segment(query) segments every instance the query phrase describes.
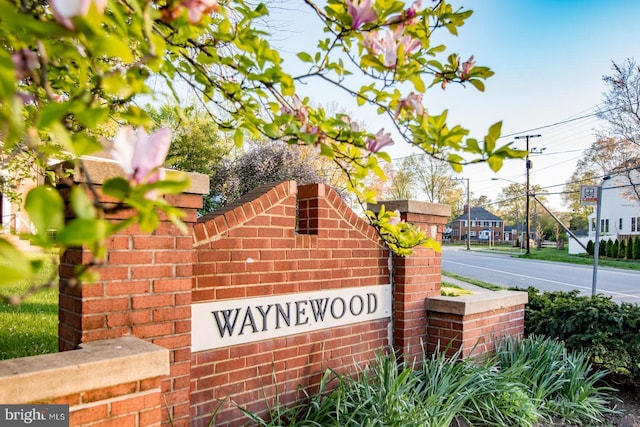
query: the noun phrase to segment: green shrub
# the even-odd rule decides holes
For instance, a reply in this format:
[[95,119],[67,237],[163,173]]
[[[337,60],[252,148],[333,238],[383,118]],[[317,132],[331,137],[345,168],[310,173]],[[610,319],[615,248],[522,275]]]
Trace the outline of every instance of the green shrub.
[[375,363],[351,377],[327,370],[320,383],[318,392],[312,395],[304,394],[304,398],[292,406],[271,405],[265,419],[245,409],[241,409],[255,425],[266,426],[425,427],[447,427],[466,422],[471,425],[484,426],[537,426],[543,421],[562,420],[579,425],[595,423],[600,424],[605,413],[615,412],[607,408],[608,394],[612,389],[595,385],[605,374],[591,371],[584,353],[573,354],[565,349],[563,344],[547,338],[531,337],[520,340],[506,339],[498,346],[495,356],[480,362],[460,358],[460,354],[449,357],[442,353],[425,356],[420,364],[413,366],[402,364],[392,354],[379,356]]
[[633,259],[640,259],[640,236],[635,236],[634,240],[633,251],[632,250]]
[[626,375],[636,380],[640,380],[640,335],[638,331],[640,327],[640,305],[626,303],[618,304],[609,297],[599,295],[592,297],[578,295],[578,291],[566,292],[546,292],[540,295],[535,288],[529,288],[529,303],[526,308],[525,321],[525,334],[530,335],[542,335],[563,341],[569,351],[586,351],[592,362],[611,371]]
[[619,242],[617,238],[612,244],[611,257],[616,258],[618,258],[619,248]]
[[587,244],[586,250],[589,255],[593,256],[594,254],[594,242],[591,240],[589,240]]
[[618,253],[617,257],[621,259],[624,259],[626,256],[626,244],[625,240],[621,240],[619,244]]
[[605,247],[605,251],[606,257],[612,257],[613,255],[613,241],[609,238],[606,243]]
[[633,236],[630,236],[627,242],[626,251],[626,258],[630,260],[634,259],[633,258],[633,254],[634,240]]
[[599,257],[605,257],[606,255],[606,248],[607,242],[604,240],[600,240],[599,245]]

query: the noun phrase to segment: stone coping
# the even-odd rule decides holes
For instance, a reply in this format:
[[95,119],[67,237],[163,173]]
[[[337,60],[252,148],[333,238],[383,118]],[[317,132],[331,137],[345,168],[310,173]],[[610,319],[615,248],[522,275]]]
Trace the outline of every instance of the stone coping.
[[528,296],[527,292],[513,291],[493,291],[490,292],[458,296],[454,297],[448,296],[437,296],[426,299],[426,307],[427,311],[460,315],[464,316],[526,304],[528,301]]
[[71,351],[0,361],[0,404],[18,404],[43,402],[78,393],[161,376],[169,375],[169,350],[133,337],[123,337],[114,339],[82,344],[80,349]]
[[381,205],[384,205],[386,211],[398,210],[400,212],[430,215],[448,217],[451,215],[451,206],[449,205],[438,204],[421,201],[409,200],[394,200],[390,201],[379,201],[375,204],[368,204],[366,208],[376,213],[379,212]]
[[[108,179],[125,175],[124,171],[115,161],[108,158],[86,156],[82,158],[83,164],[93,184],[102,184]],[[190,185],[183,193],[207,195],[210,192],[209,183],[209,176],[199,173],[189,172],[185,172],[169,169],[164,169],[166,173],[167,178],[175,178],[186,175],[190,181]],[[79,183],[83,179],[82,175],[78,173],[75,178]],[[62,164],[52,166],[55,168],[60,167]]]

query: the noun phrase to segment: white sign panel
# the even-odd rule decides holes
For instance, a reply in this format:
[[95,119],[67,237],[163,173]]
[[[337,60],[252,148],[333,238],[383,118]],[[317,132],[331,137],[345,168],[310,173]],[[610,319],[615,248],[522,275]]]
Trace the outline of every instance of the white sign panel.
[[598,201],[597,193],[598,187],[596,186],[582,185],[580,188],[580,205],[596,205]]
[[390,285],[348,288],[252,298],[236,299],[192,304],[192,348],[193,352],[269,339],[384,318],[391,318],[392,301]]

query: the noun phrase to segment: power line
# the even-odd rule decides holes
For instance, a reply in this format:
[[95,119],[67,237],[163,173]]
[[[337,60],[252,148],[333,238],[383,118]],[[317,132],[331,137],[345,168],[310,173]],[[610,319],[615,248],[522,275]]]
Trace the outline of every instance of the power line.
[[[513,133],[501,136],[500,138],[507,138],[524,133],[527,133],[549,128],[576,121],[591,117],[597,116],[601,112],[599,111],[594,113],[564,120],[534,128],[523,131]],[[603,110],[602,112],[608,112],[618,108],[612,108],[607,110]]]

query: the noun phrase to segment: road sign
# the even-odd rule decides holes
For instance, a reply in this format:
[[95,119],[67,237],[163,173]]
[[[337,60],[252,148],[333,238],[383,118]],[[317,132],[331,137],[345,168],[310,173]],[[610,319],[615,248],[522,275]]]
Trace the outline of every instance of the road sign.
[[598,191],[598,186],[592,186],[584,185],[580,187],[580,205],[597,205],[598,199],[597,195]]

